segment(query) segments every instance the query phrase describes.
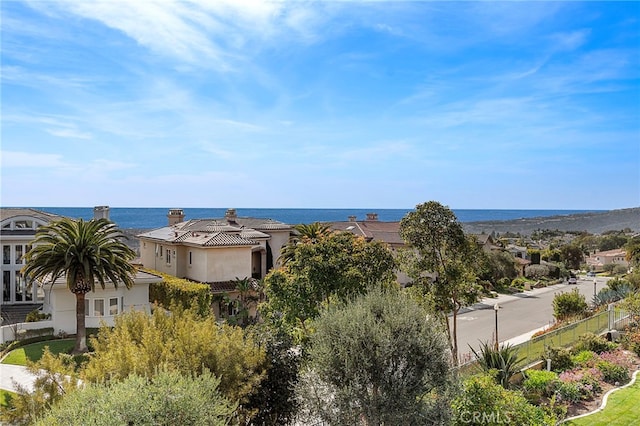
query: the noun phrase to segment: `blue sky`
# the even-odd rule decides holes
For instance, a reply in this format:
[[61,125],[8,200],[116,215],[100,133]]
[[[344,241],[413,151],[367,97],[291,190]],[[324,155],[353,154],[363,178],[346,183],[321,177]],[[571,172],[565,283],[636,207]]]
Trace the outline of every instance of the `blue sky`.
[[634,2],[469,2],[359,2],[120,1],[47,1],[1,1],[2,42],[1,205],[6,206],[216,207],[311,208],[408,208],[432,199],[454,208],[555,209],[611,209],[640,206],[640,3]]

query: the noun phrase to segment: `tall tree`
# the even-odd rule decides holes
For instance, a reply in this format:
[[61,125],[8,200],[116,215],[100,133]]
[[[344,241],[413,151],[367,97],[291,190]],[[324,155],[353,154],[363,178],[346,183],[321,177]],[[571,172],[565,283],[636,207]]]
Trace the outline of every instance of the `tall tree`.
[[395,260],[388,246],[380,242],[367,242],[362,238],[347,232],[337,232],[323,235],[314,241],[304,239],[294,246],[291,260],[281,268],[268,274],[264,281],[267,303],[261,307],[267,317],[281,317],[284,323],[290,326],[305,328],[305,322],[318,316],[322,305],[327,304],[333,299],[343,301],[364,293],[373,286],[390,284],[395,278]]
[[[470,239],[465,236],[462,226],[450,209],[435,201],[431,201],[416,206],[415,210],[408,213],[400,222],[400,234],[409,247],[406,258],[408,260],[407,271],[415,285],[423,286],[430,295],[447,329],[454,363],[457,363],[458,348],[457,341],[457,316],[460,309],[477,301],[479,296],[479,289],[475,281],[474,271],[477,267],[480,254],[477,245]],[[452,313],[452,323],[450,326],[448,319],[448,313]]]
[[440,325],[416,303],[397,289],[372,291],[348,304],[336,306],[321,315],[314,323],[316,331],[311,337],[308,366],[298,386],[299,400],[303,402],[301,413],[303,423],[347,425],[434,425],[447,424],[449,415],[448,398],[453,383],[446,337]]
[[295,249],[296,245],[302,242],[307,243],[315,243],[320,239],[327,236],[332,232],[329,225],[318,222],[316,222],[309,224],[299,224],[294,226],[295,231],[295,235],[292,236],[288,244],[284,246],[279,259],[282,265],[286,265],[290,261],[294,259],[295,255]]
[[117,288],[120,283],[129,288],[134,284],[135,267],[129,262],[135,257],[135,253],[122,241],[127,237],[122,234],[115,224],[105,219],[87,221],[64,218],[39,228],[32,244],[33,248],[26,254],[27,263],[22,273],[31,278],[53,283],[59,278],[65,275],[67,287],[76,296],[76,341],[74,352],[78,353],[87,351],[85,321],[85,294],[94,290],[97,282],[104,289],[108,280]]

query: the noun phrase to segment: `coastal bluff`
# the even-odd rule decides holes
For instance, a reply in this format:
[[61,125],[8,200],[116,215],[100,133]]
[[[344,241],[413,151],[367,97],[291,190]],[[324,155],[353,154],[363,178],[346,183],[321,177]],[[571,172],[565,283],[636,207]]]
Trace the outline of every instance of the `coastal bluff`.
[[535,230],[584,231],[593,234],[600,234],[607,231],[630,229],[635,232],[640,232],[640,207],[613,210],[602,212],[586,213],[517,219],[504,221],[483,221],[462,223],[466,232],[478,234],[502,233],[508,232],[529,235]]

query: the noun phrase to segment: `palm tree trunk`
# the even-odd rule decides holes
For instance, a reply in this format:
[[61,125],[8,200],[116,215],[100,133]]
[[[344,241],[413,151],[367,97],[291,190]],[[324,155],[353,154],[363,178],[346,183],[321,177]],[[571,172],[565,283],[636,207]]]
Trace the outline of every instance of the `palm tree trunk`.
[[75,292],[76,298],[76,341],[73,353],[83,353],[87,352],[86,336],[85,317],[85,293],[81,291]]

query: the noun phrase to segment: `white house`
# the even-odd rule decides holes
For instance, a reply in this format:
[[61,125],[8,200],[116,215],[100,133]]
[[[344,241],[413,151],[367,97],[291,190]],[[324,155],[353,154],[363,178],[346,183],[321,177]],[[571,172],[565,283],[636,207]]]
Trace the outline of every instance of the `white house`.
[[29,282],[22,275],[21,270],[25,263],[24,255],[31,249],[31,242],[34,238],[38,227],[47,224],[52,221],[61,219],[61,216],[29,208],[0,208],[0,244],[2,248],[2,262],[1,266],[2,278],[2,296],[0,300],[0,305],[9,305],[42,303],[44,294],[34,283]]
[[629,263],[626,259],[626,251],[623,249],[615,249],[611,250],[597,252],[587,257],[586,262],[591,270],[602,270],[605,265],[612,264],[617,265],[621,265],[625,267],[629,267]]

